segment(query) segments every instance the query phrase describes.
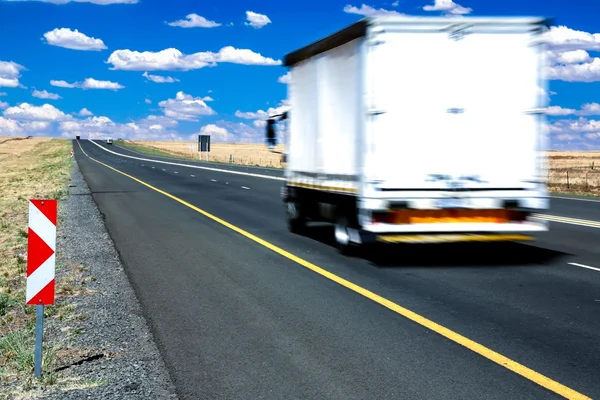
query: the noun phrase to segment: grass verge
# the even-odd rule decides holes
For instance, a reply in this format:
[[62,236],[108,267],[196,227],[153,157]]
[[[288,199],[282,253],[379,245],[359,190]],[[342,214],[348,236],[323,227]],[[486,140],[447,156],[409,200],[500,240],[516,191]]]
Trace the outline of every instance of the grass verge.
[[215,143],[211,144],[211,151],[209,155],[209,160],[206,160],[206,154],[202,153],[202,160],[199,159],[199,155],[197,151],[197,143],[181,142],[173,141],[165,142],[145,141],[141,142],[123,141],[115,141],[117,145],[145,154],[166,157],[173,159],[201,161],[218,164],[229,164],[267,168],[274,169],[282,169],[284,164],[282,161],[282,149],[280,145],[279,150],[268,150],[265,146],[258,144],[234,143]]
[[[34,198],[49,198],[61,201],[68,194],[67,187],[70,181],[71,169],[73,160],[70,156],[72,145],[70,140],[42,138],[0,138],[0,223],[0,379],[3,383],[0,387],[0,398],[26,398],[26,393],[35,388],[40,389],[58,383],[54,367],[64,341],[45,342],[43,349],[43,374],[40,380],[34,379],[35,306],[25,305],[28,205],[28,200]],[[51,319],[66,320],[76,311],[60,296],[67,291],[78,291],[79,287],[72,289],[73,282],[77,281],[80,267],[73,267],[64,275],[68,278],[56,282],[56,304],[44,308],[45,326]],[[57,271],[66,267],[57,262]],[[60,232],[60,217],[58,231]]]
[[175,159],[182,158],[167,152],[154,148],[141,145],[123,141],[122,140],[118,140],[113,142],[122,147],[130,149],[137,152],[154,156],[166,157]]

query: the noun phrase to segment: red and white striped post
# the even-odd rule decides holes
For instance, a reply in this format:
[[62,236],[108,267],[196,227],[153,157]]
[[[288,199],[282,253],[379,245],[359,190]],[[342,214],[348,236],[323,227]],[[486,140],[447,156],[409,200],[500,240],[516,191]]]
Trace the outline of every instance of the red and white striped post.
[[55,262],[56,240],[57,210],[57,200],[29,200],[28,245],[27,270],[26,299],[26,305],[36,305],[36,334],[34,376],[38,378],[41,374],[42,356],[43,321],[44,305],[54,304],[55,290]]

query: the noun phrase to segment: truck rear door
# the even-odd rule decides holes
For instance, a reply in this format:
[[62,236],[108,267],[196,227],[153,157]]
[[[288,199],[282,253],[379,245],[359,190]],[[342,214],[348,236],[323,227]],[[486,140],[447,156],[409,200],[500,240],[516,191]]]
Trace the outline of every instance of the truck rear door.
[[522,188],[539,175],[538,156],[543,118],[535,112],[545,105],[540,93],[544,48],[535,45],[538,35],[531,32],[534,26],[501,26],[473,25],[463,32],[459,29],[444,29],[440,26],[415,32],[389,29],[377,36],[378,42],[369,48],[368,69],[370,95],[368,132],[369,144],[365,166],[368,177],[382,180],[391,188],[446,188],[448,179],[470,178],[462,182],[463,186],[496,189]]

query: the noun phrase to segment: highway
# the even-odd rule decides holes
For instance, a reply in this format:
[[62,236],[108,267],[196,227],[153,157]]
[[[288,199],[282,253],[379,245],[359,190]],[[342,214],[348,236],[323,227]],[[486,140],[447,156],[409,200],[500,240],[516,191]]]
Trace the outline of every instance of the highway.
[[[343,257],[333,248],[331,227],[315,226],[307,237],[288,233],[279,192],[282,181],[244,174],[281,176],[281,171],[169,160],[173,163],[210,167],[206,169],[148,161],[162,159],[83,139],[74,144],[75,157],[105,221],[181,398],[306,399],[463,399],[467,398],[508,399],[596,398],[600,396],[600,318],[600,203],[583,199],[553,198],[547,214],[562,217],[565,222],[551,222],[550,229],[531,245],[517,244],[485,245],[472,252],[469,247],[440,245],[399,251],[397,247],[381,247],[375,257]],[[110,152],[147,159],[127,158]]]

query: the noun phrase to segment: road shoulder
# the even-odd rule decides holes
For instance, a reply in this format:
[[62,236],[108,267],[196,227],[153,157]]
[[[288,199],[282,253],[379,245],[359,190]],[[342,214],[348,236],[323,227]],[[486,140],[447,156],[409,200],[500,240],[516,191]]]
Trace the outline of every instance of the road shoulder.
[[56,372],[64,381],[73,378],[74,384],[69,388],[45,392],[43,398],[50,399],[98,398],[107,399],[176,399],[175,390],[132,288],[125,273],[114,245],[106,230],[102,217],[93,200],[88,187],[75,161],[73,168],[69,194],[59,210],[60,228],[57,236],[58,262],[62,267],[57,269],[57,280],[72,274],[74,268],[79,273],[73,287],[81,288],[71,293],[57,294],[57,301],[66,301],[75,308],[75,316],[65,329],[64,323],[50,320],[46,329],[46,343],[66,342],[57,356]]

